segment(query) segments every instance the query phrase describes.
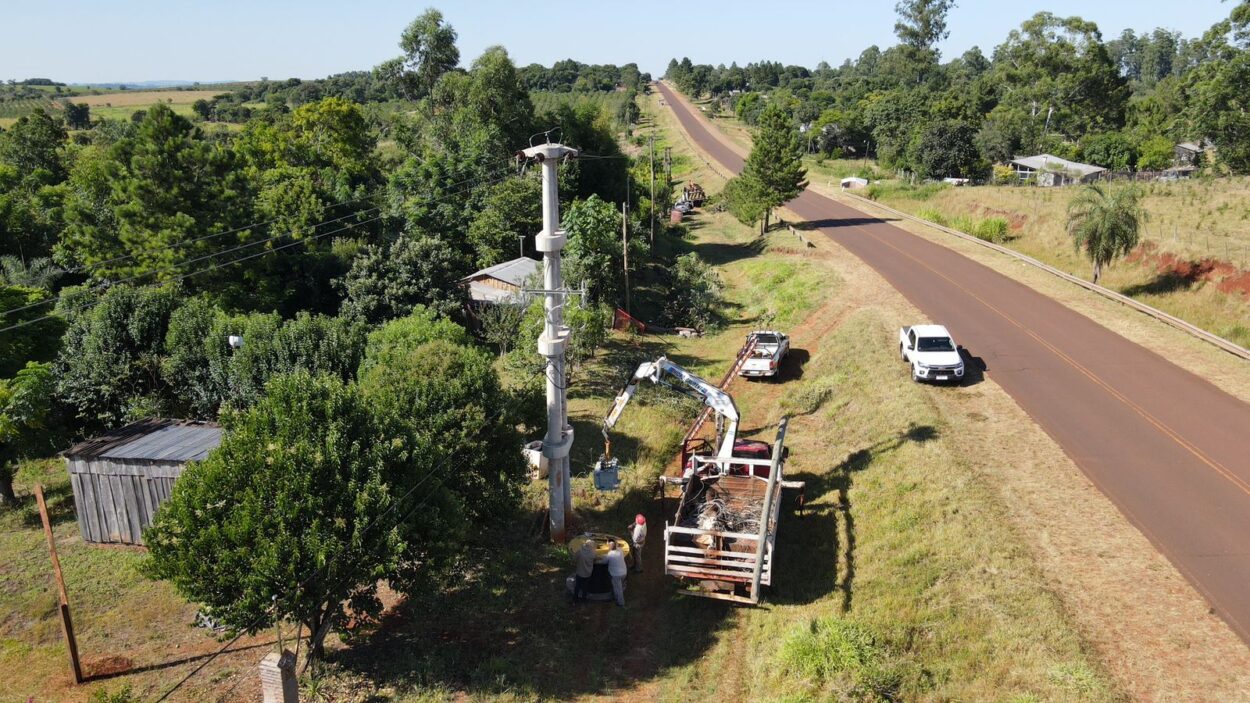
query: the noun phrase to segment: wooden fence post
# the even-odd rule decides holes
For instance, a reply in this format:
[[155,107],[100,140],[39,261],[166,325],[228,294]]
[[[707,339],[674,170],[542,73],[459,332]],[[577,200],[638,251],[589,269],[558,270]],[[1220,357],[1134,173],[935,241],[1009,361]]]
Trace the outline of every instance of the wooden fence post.
[[76,684],[82,684],[84,679],[70,613],[70,609],[65,585],[41,483],[36,485],[34,489],[49,550],[55,578],[58,588],[59,608],[63,633],[65,638],[71,662],[74,679]]

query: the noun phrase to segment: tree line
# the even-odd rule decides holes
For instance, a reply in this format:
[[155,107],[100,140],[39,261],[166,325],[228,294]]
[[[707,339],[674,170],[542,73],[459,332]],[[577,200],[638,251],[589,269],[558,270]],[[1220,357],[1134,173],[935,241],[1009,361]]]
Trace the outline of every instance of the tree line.
[[884,168],[908,170],[926,178],[989,176],[990,166],[1026,154],[1046,153],[1116,169],[1158,169],[1171,167],[1175,142],[1210,140],[1220,169],[1235,173],[1250,173],[1250,123],[1240,110],[1250,69],[1250,6],[1243,2],[1200,37],[1186,38],[1163,28],[1140,34],[1128,30],[1107,41],[1094,22],[1040,11],[1010,33],[987,57],[977,46],[943,63],[936,45],[948,36],[947,17],[954,0],[905,0],[897,4],[896,45],[883,50],[874,45],[836,68],[822,61],[814,70],[767,61],[740,66],[694,64],[687,58],[670,60],[665,75],[688,95],[714,97],[714,104],[754,126],[769,103],[782,106],[803,129],[806,151],[827,156],[876,157]]

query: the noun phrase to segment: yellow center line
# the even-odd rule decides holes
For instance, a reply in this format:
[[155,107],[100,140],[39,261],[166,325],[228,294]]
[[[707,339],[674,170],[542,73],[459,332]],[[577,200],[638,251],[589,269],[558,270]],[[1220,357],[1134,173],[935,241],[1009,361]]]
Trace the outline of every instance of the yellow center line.
[[1218,461],[1212,458],[1148,411],[1130,399],[1096,374],[1004,311],[986,300],[951,277],[885,239],[858,225],[850,226],[871,237],[940,277],[961,290],[1004,319],[1021,330],[1131,409],[1183,448],[1235,485],[1243,492],[1250,496],[1250,485]]

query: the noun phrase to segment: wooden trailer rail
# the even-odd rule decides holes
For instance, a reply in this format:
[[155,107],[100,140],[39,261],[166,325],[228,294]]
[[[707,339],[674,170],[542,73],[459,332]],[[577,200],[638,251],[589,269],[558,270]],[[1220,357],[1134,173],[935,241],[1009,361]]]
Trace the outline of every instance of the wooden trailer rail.
[[[772,457],[768,460],[698,456],[694,460],[694,468],[725,464],[746,468],[745,476],[722,476],[719,481],[733,481],[737,488],[726,489],[748,499],[756,494],[761,503],[758,533],[711,530],[680,526],[683,514],[692,503],[691,494],[700,479],[696,476],[688,478],[673,524],[666,524],[664,555],[665,574],[682,580],[697,582],[698,588],[682,591],[686,594],[758,605],[762,594],[762,587],[770,585],[783,485],[796,483],[783,480],[784,440],[789,418],[783,418],[779,426]],[[766,465],[770,468],[767,477],[758,474],[756,469]],[[755,493],[760,484],[764,484],[763,490]]]

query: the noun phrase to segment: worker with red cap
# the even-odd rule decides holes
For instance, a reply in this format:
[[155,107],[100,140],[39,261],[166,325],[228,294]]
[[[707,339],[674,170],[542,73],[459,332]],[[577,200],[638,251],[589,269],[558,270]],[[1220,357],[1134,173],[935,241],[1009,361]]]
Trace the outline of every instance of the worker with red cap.
[[635,572],[642,572],[642,561],[643,547],[646,540],[647,533],[646,520],[642,514],[637,514],[633,525],[626,528],[631,537],[633,563]]

